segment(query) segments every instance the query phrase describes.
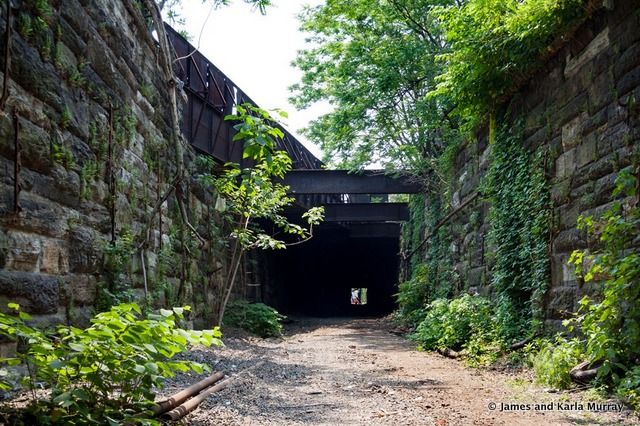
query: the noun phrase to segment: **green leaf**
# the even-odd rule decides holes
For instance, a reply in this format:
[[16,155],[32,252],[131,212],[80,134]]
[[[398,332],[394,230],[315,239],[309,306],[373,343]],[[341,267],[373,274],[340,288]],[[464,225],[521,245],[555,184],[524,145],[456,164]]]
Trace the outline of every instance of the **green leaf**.
[[71,349],[77,352],[82,352],[86,350],[86,345],[78,343],[74,343],[72,342],[67,345],[71,348]]

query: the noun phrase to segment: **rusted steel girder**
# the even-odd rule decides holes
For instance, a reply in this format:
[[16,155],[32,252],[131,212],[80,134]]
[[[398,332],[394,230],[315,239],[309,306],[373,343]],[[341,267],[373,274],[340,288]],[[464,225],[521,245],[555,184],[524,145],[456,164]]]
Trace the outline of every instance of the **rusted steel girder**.
[[[231,114],[235,105],[246,103],[257,104],[200,52],[168,25],[166,25],[167,35],[176,55],[174,66],[175,73],[182,84],[188,100],[187,105],[183,110],[182,131],[188,141],[199,151],[210,155],[220,162],[242,162],[242,143],[232,141],[235,131],[233,123],[224,120],[225,116]],[[284,128],[276,125],[286,135],[278,144],[278,149],[285,150],[292,159],[294,167],[305,169],[322,167],[323,163],[318,159]]]
[[342,170],[291,170],[282,182],[290,187],[290,193],[296,194],[385,194],[418,193],[422,190],[421,185],[408,175],[397,176],[386,175],[383,171],[373,170],[366,170],[357,174]]
[[325,222],[399,222],[409,220],[409,211],[407,203],[342,203],[340,204],[328,204],[324,205],[325,211]]

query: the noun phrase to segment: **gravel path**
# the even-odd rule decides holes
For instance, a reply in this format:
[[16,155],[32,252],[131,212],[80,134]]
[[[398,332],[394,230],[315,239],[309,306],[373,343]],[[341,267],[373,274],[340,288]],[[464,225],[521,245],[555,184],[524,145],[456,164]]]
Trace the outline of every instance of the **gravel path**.
[[[246,336],[228,337],[223,348],[193,350],[188,357],[201,362],[207,362],[216,370],[223,370],[238,377],[232,386],[208,398],[199,409],[186,417],[183,423],[195,425],[514,425],[597,425],[640,424],[640,418],[628,410],[599,412],[590,411],[589,403],[604,404],[617,402],[590,399],[588,393],[550,393],[532,383],[525,373],[509,374],[501,371],[466,368],[462,363],[433,354],[416,352],[412,343],[391,333],[387,320],[355,319],[303,319],[289,326],[285,338],[265,340]],[[167,394],[196,381],[196,377],[181,376],[163,392]],[[513,410],[500,411],[501,404],[510,404]]]

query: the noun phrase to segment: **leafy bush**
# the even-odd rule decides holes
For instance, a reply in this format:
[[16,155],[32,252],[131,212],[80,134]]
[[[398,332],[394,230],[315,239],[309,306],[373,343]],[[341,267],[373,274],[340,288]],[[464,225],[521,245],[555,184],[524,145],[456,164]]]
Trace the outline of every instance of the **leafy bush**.
[[[583,333],[586,339],[587,353],[591,361],[603,361],[602,375],[609,376],[613,374],[615,369],[622,369],[633,364],[640,354],[640,284],[640,253],[634,248],[640,227],[640,207],[626,208],[621,201],[616,201],[598,222],[589,217],[579,219],[578,227],[587,231],[599,240],[599,248],[591,251],[575,251],[569,260],[576,265],[576,275],[582,276],[585,282],[603,282],[602,300],[596,301],[586,297],[581,301],[579,315],[571,323]],[[618,176],[613,196],[635,196],[636,181],[628,169]]]
[[618,387],[618,393],[636,401],[640,388],[638,380],[637,360],[640,355],[640,254],[637,249],[637,236],[640,231],[640,206],[633,203],[625,203],[624,200],[634,199],[636,195],[636,178],[628,168],[619,173],[612,196],[617,199],[598,221],[590,217],[579,218],[578,227],[586,231],[599,242],[597,248],[589,251],[574,251],[570,260],[576,267],[576,273],[587,283],[592,282],[602,284],[601,299],[595,300],[586,296],[581,300],[578,315],[568,322],[569,327],[578,329],[584,335],[587,359],[593,362],[603,362],[602,366],[599,370],[598,378],[602,383]]
[[[159,314],[150,314],[145,320],[137,304],[122,304],[95,316],[87,329],[59,326],[54,334],[48,334],[25,323],[30,317],[19,310],[19,305],[10,304],[9,308],[18,312],[18,317],[0,313],[0,335],[25,342],[25,348],[14,358],[1,359],[3,363],[10,365],[25,364],[30,374],[21,381],[26,387],[33,390],[43,386],[51,392],[33,394],[29,411],[33,417],[26,423],[41,424],[158,424],[149,410],[154,400],[153,388],[162,386],[164,378],[173,376],[177,372],[193,371],[200,373],[209,367],[197,363],[172,359],[176,354],[186,351],[190,344],[221,344],[219,329],[204,331],[188,331],[176,327],[177,323],[189,307],[161,310]],[[12,389],[13,383],[1,382],[2,389]]]
[[629,370],[623,379],[621,380],[616,389],[616,393],[621,399],[626,400],[635,410],[640,410],[640,367],[634,367],[633,369]]
[[497,355],[500,346],[497,339],[494,315],[489,299],[477,296],[464,295],[456,299],[451,300],[443,299],[437,299],[428,306],[425,319],[420,323],[412,337],[420,344],[420,348],[425,350],[442,349],[464,350],[466,355],[473,360],[483,363],[490,361],[484,357],[491,352]]
[[252,303],[242,300],[238,300],[230,303],[227,308],[224,318],[224,323],[242,328],[261,337],[276,337],[281,336],[283,331],[282,320],[287,318],[280,314],[273,308],[262,303]]
[[568,340],[558,336],[555,341],[542,341],[540,349],[537,353],[532,354],[530,360],[538,382],[550,386],[558,388],[568,388],[571,384],[570,370],[578,364],[584,359],[584,349],[582,343],[577,339]]
[[399,290],[395,297],[399,306],[398,315],[400,322],[412,326],[420,322],[424,318],[425,312],[424,307],[428,301],[429,292],[429,288],[427,284],[427,266],[423,264],[419,264],[416,268],[412,278],[399,284],[398,288]]
[[640,355],[640,308],[638,304],[640,297],[640,255],[634,247],[640,227],[640,207],[632,203],[623,203],[635,196],[636,179],[629,170],[623,170],[618,177],[613,195],[617,199],[598,221],[591,217],[579,218],[578,227],[588,232],[599,243],[595,249],[574,251],[569,261],[576,266],[576,274],[586,282],[602,284],[601,298],[597,300],[587,297],[582,299],[578,313],[571,319],[565,322],[570,331],[576,331],[579,337],[571,340],[558,338],[554,344],[548,343],[532,360],[535,372],[539,381],[553,386],[566,387],[570,384],[569,370],[584,360],[602,364],[598,371],[598,381],[610,389],[615,388],[617,395],[636,407],[640,406],[640,369],[637,365],[637,360]]

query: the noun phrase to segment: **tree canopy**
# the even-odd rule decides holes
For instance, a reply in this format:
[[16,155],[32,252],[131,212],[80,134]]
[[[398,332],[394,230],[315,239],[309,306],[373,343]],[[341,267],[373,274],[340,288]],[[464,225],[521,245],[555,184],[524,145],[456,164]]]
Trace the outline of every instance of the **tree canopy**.
[[423,159],[437,156],[444,148],[444,137],[451,127],[446,112],[449,108],[442,100],[427,96],[435,87],[434,78],[442,72],[443,64],[435,60],[446,48],[440,25],[432,13],[433,8],[454,4],[453,0],[392,0],[383,2],[332,0],[324,5],[306,9],[300,17],[303,30],[312,35],[308,40],[311,47],[299,53],[294,65],[304,72],[302,81],[292,87],[292,100],[297,107],[304,108],[320,100],[328,100],[335,109],[312,122],[306,131],[306,135],[321,146],[329,163],[350,168],[358,168],[377,163],[393,168],[416,169]]
[[328,0],[325,5],[306,9],[300,17],[303,30],[310,33],[308,48],[300,52],[293,64],[304,73],[301,82],[291,87],[294,104],[301,109],[321,100],[328,101],[335,109],[310,123],[306,135],[323,148],[327,163],[357,169],[373,164],[425,172],[445,149],[459,140],[459,129],[470,130],[508,98],[510,93],[528,78],[532,69],[556,38],[588,16],[591,2],[583,0],[388,0],[377,2],[366,1]]

